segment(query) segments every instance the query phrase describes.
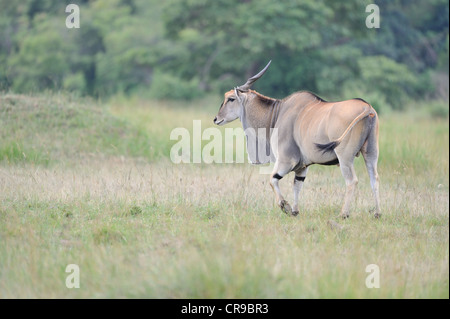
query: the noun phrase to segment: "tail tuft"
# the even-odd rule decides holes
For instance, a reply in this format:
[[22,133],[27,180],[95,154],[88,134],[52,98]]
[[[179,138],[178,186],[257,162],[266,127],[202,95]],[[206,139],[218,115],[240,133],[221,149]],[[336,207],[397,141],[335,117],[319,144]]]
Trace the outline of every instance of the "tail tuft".
[[315,144],[318,149],[322,151],[323,154],[334,151],[334,150],[339,144],[339,142],[338,141],[334,141],[329,143],[324,144],[320,144],[316,143]]

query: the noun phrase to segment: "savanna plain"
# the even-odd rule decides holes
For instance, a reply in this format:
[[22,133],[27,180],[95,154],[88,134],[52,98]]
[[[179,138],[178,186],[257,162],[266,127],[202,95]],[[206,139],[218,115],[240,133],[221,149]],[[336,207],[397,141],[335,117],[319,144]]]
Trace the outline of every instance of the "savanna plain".
[[[345,184],[338,167],[311,166],[300,196],[300,214],[296,217],[284,216],[275,203],[268,175],[259,173],[259,167],[248,164],[175,164],[170,161],[170,149],[177,142],[169,139],[173,128],[182,127],[192,131],[193,120],[201,120],[202,128],[213,127],[212,121],[221,102],[219,97],[210,97],[194,102],[165,102],[120,97],[103,102],[61,94],[31,96],[4,94],[0,97],[0,298],[449,298],[449,117],[431,117],[425,102],[413,104],[405,111],[380,113],[380,154],[379,165],[382,218],[374,219],[370,212],[374,205],[368,177],[362,157],[356,158],[358,189],[349,220],[338,219],[345,191]],[[80,268],[80,288],[66,288],[66,266],[74,263]],[[366,266],[376,264],[380,271],[380,288],[366,288]],[[289,175],[279,183],[288,201],[292,201],[293,176]],[[240,127],[238,121],[226,127]]]

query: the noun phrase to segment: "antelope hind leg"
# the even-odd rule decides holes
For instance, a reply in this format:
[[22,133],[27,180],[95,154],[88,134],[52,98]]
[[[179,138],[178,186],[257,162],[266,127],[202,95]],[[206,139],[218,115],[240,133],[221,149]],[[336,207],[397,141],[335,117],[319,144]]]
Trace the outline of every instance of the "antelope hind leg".
[[347,186],[346,191],[344,202],[340,215],[340,217],[344,219],[350,217],[350,209],[351,203],[354,197],[354,193],[357,185],[358,184],[358,180],[355,173],[353,162],[349,163],[344,163],[340,162],[340,166],[342,174],[344,177]]

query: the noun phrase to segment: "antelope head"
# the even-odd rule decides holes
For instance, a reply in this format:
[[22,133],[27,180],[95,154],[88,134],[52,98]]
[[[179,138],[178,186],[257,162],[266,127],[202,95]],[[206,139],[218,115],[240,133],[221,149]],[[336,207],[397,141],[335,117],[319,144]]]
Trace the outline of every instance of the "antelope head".
[[214,124],[219,125],[223,125],[231,122],[235,120],[240,117],[242,113],[243,103],[245,101],[246,95],[250,89],[254,82],[255,82],[266,72],[271,62],[270,60],[269,62],[259,73],[248,79],[246,83],[233,89],[229,91],[224,94],[224,100],[221,105],[219,111],[217,115],[214,119]]

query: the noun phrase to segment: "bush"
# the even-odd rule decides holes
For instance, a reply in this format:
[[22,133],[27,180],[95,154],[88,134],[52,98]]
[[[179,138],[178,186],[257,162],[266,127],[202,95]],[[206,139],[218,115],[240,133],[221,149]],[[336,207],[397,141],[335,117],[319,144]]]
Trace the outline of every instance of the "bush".
[[189,81],[185,81],[170,74],[161,72],[155,72],[152,81],[150,91],[150,95],[152,98],[161,99],[189,100],[201,97],[203,93],[199,88],[197,79],[193,79]]
[[76,73],[71,75],[66,76],[63,81],[63,88],[66,90],[73,92],[77,92],[81,94],[84,94],[86,90],[86,82],[83,73],[79,72]]
[[386,114],[392,110],[390,104],[386,100],[385,95],[380,92],[375,90],[367,91],[361,87],[355,88],[348,88],[348,87],[343,90],[343,99],[362,98],[372,106],[376,110],[378,114]]
[[[344,92],[354,91],[371,92],[376,92],[378,99],[384,98],[379,101],[389,106],[393,109],[402,110],[411,97],[411,93],[412,88],[416,88],[420,85],[419,81],[409,69],[406,65],[398,63],[384,56],[368,56],[358,59],[358,65],[361,75],[355,80],[351,79],[344,83]],[[380,103],[379,107],[382,107]]]
[[434,101],[430,102],[427,109],[429,110],[429,114],[434,118],[440,118],[445,119],[449,117],[449,105],[447,102],[441,101]]

